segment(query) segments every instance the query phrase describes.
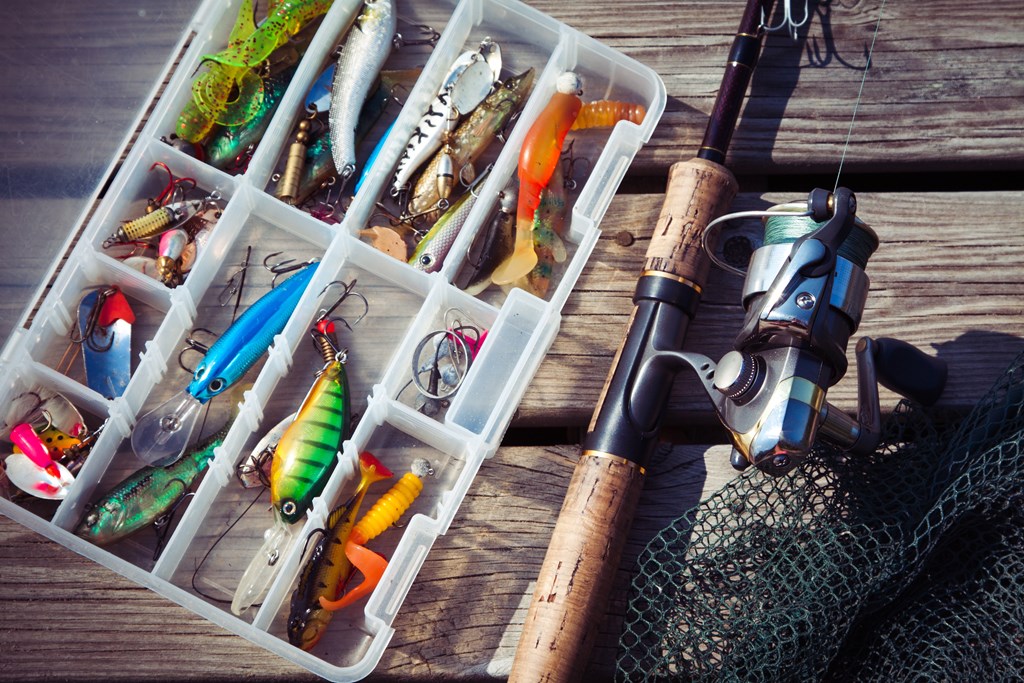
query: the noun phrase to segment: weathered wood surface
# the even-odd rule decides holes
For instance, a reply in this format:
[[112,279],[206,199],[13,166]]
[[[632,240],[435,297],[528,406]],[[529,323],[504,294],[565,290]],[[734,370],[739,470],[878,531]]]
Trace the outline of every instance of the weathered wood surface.
[[[944,0],[887,4],[845,167],[847,172],[880,176],[903,186],[859,193],[862,214],[877,230],[884,244],[868,265],[873,284],[860,334],[898,336],[949,361],[952,376],[944,404],[959,412],[981,395],[1024,344],[1024,300],[1021,171],[1024,165],[1024,82],[1020,58],[1024,35],[1024,4],[993,6]],[[0,238],[23,234],[45,198],[47,231],[33,236],[43,244],[58,245],[113,151],[107,152],[125,131],[109,129],[140,106],[129,95],[152,84],[139,70],[162,66],[188,12],[177,2],[174,15],[127,16],[123,3],[68,3],[47,0],[33,4],[36,23],[10,9],[0,12],[3,96],[0,100],[1,167],[6,185],[0,200]],[[311,679],[311,674],[1,517],[0,522],[0,679]],[[437,541],[395,622],[396,634],[373,679],[491,680],[505,677],[530,595],[578,451],[574,446],[505,448],[483,466],[447,535]],[[823,4],[800,45],[779,34],[769,38],[727,162],[745,184],[793,189],[768,195],[741,193],[737,209],[794,199],[808,189],[787,175],[821,173],[819,184],[832,186],[881,0],[854,1]],[[536,0],[530,4],[656,69],[665,81],[670,99],[661,124],[632,167],[627,186],[657,193],[669,164],[691,155],[702,134],[740,10],[739,1],[688,0],[663,3],[589,2],[585,13],[573,3]],[[523,431],[535,426],[579,428],[586,423],[626,323],[634,281],[662,201],[658,194],[619,194],[606,215],[599,244],[564,311],[561,332],[521,405],[515,425]],[[703,458],[703,447],[681,447],[655,465],[624,560],[593,670],[608,675],[631,560],[654,531],[732,476],[725,447],[716,446]],[[714,270],[687,347],[716,358],[724,353],[740,322],[739,282]],[[53,253],[21,239],[0,274],[0,315],[16,316]],[[680,381],[669,404],[669,428],[708,424],[711,416],[693,381]],[[854,405],[853,373],[828,396],[849,411]],[[922,186],[917,173],[943,186],[923,193],[888,191]],[[85,113],[88,126],[61,117],[63,103]],[[961,189],[983,190],[978,178],[1016,190],[956,192]],[[109,40],[123,53],[119,64],[105,55]],[[634,237],[627,247],[615,240],[620,230]],[[715,434],[702,428],[687,432],[699,440]],[[163,51],[143,50],[159,41]]]
[[[0,659],[0,681],[26,681],[45,677],[112,680],[169,679],[315,679],[313,675],[0,516]],[[527,604],[579,450],[574,446],[540,448],[505,448],[484,464],[447,535],[438,538],[394,624],[396,634],[371,680],[497,680],[507,676]],[[733,476],[726,447],[688,447],[658,455],[615,583],[613,604],[602,630],[592,670],[609,679],[633,561],[645,544],[658,530]]]

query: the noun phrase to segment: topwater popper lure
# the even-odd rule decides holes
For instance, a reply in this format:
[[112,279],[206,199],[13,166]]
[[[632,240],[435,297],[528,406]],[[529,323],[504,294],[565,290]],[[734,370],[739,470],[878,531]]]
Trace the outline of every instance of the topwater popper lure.
[[192,381],[185,390],[175,395],[140,419],[131,435],[131,444],[136,455],[147,464],[164,466],[174,463],[184,451],[196,422],[202,405],[234,384],[267,352],[276,334],[280,333],[317,268],[317,262],[311,262],[279,285],[273,288],[247,309],[208,350],[194,372]]
[[559,162],[564,139],[582,107],[580,98],[581,84],[579,77],[574,72],[565,72],[558,77],[557,91],[528,131],[520,153],[518,175],[520,182],[517,211],[515,248],[511,257],[497,267],[492,276],[492,282],[501,285],[511,284],[531,272],[536,265],[538,258],[534,248],[532,232],[535,212],[539,205],[541,192],[548,184]]
[[397,27],[397,16],[393,0],[366,0],[363,8],[343,44],[335,72],[329,115],[329,136],[334,163],[342,188],[356,171],[355,131],[358,124],[360,112],[382,67],[390,54]]

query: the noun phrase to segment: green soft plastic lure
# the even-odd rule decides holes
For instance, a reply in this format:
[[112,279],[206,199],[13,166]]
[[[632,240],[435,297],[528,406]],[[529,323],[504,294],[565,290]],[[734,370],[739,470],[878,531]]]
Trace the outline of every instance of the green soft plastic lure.
[[152,524],[169,511],[185,494],[201,473],[207,468],[216,448],[222,444],[231,423],[198,445],[174,465],[167,467],[146,466],[131,475],[102,496],[91,508],[75,530],[76,534],[98,545],[106,545],[130,535]]

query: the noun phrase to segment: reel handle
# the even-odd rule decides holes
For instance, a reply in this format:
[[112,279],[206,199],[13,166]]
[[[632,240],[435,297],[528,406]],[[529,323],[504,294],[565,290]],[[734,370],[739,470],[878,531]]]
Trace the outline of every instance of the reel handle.
[[944,389],[948,373],[947,364],[941,359],[930,356],[911,344],[894,338],[878,338],[874,340],[876,349],[874,355],[878,381],[883,386],[901,395],[926,406],[931,406],[937,401]]

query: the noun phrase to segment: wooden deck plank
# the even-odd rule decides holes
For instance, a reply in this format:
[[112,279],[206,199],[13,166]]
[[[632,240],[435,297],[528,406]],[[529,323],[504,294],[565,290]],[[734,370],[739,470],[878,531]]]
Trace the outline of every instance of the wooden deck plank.
[[[23,681],[45,676],[114,680],[138,680],[152,677],[191,680],[218,678],[265,680],[314,680],[314,675],[0,516],[0,661],[0,681]],[[437,540],[393,625],[397,632],[370,680],[499,680],[507,675],[530,595],[579,449],[573,445],[543,448],[501,448],[492,460],[485,462],[447,534]],[[603,680],[610,677],[621,617],[636,556],[659,529],[734,476],[728,465],[728,448],[689,446],[658,452],[617,579],[612,602],[592,664],[592,673]]]

